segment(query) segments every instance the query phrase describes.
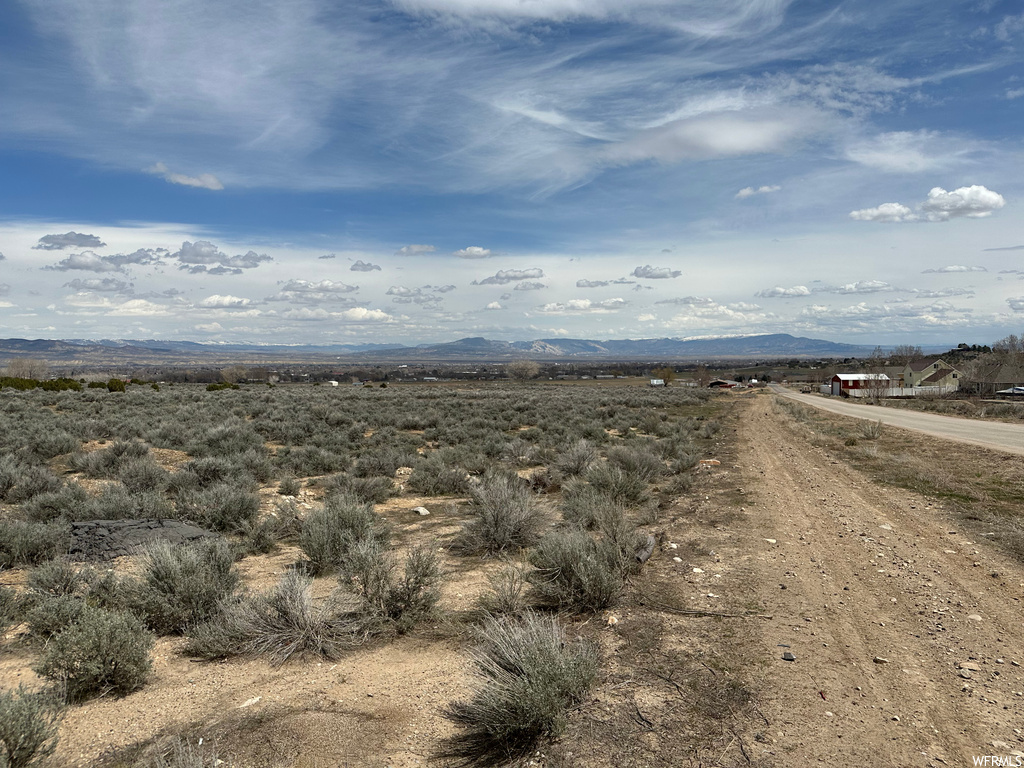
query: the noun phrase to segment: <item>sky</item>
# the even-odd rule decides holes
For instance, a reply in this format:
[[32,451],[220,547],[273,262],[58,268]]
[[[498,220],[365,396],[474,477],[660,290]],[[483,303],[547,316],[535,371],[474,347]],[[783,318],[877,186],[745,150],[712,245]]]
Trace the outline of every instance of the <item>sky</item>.
[[1018,0],[387,0],[9,0],[0,30],[0,337],[73,339],[131,338],[295,344],[430,343],[480,335],[491,339],[703,337],[783,333],[869,345],[987,343],[1022,330],[1024,315],[1024,9]]

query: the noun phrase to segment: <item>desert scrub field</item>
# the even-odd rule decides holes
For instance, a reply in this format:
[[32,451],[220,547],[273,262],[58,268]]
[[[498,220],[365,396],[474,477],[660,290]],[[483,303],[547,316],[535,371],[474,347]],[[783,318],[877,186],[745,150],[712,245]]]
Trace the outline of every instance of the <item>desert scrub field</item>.
[[[564,727],[571,707],[583,700],[601,665],[593,617],[621,602],[654,544],[652,535],[664,510],[690,495],[694,468],[720,435],[722,402],[701,390],[503,385],[460,389],[423,387],[329,388],[303,385],[210,390],[197,384],[154,388],[0,391],[0,630],[0,682],[6,704],[34,722],[35,753],[15,758],[8,743],[7,764],[28,764],[52,751],[66,764],[147,765],[193,751],[187,739],[206,728],[221,735],[220,759],[242,765],[282,765],[236,741],[214,698],[194,707],[157,709],[133,729],[106,739],[82,735],[125,707],[159,707],[169,687],[196,673],[196,660],[226,663],[243,678],[257,668],[287,677],[306,665],[319,666],[419,641],[461,671],[450,699],[435,702],[429,752],[448,765],[494,764],[523,756]],[[157,545],[110,563],[68,562],[72,524],[79,521],[177,519],[216,535],[182,546]]]

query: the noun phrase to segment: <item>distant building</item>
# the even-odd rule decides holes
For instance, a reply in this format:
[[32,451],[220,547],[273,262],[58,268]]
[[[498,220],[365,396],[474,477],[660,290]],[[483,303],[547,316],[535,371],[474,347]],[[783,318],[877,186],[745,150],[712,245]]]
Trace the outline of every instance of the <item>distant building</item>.
[[717,379],[712,381],[708,384],[708,388],[727,389],[732,389],[740,385],[738,381],[721,379]]
[[831,380],[831,394],[836,396],[857,397],[874,396],[887,393],[891,385],[889,377],[885,374],[863,373],[849,373],[845,374],[835,374]]
[[662,387],[666,386],[664,379],[650,379],[649,386],[654,387]]
[[905,368],[902,375],[902,387],[916,387],[937,386],[958,389],[960,384],[960,372],[940,358],[927,358],[909,363]]

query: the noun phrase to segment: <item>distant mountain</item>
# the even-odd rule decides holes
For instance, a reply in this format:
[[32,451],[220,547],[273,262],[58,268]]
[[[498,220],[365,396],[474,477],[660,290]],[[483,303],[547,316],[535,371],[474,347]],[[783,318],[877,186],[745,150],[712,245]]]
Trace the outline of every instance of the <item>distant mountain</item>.
[[451,342],[410,347],[396,344],[281,345],[241,343],[213,343],[165,340],[38,340],[10,339],[0,340],[0,359],[11,355],[42,358],[58,364],[84,366],[123,365],[213,365],[231,363],[258,365],[307,362],[313,364],[370,362],[379,364],[391,362],[499,362],[517,359],[560,361],[583,360],[690,360],[717,361],[750,359],[867,357],[874,347],[845,344],[784,334],[764,335],[683,340],[670,338],[629,340],[544,339],[510,342],[471,337]]

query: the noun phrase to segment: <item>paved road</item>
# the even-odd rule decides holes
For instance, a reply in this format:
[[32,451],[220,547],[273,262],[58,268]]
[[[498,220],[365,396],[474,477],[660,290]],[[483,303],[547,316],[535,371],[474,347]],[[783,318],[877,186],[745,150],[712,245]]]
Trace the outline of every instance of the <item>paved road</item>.
[[774,384],[770,387],[776,393],[807,405],[851,417],[878,421],[896,427],[918,431],[934,436],[1024,456],[1024,425],[968,419],[879,406],[864,405],[834,398],[827,398],[817,395],[803,395]]

